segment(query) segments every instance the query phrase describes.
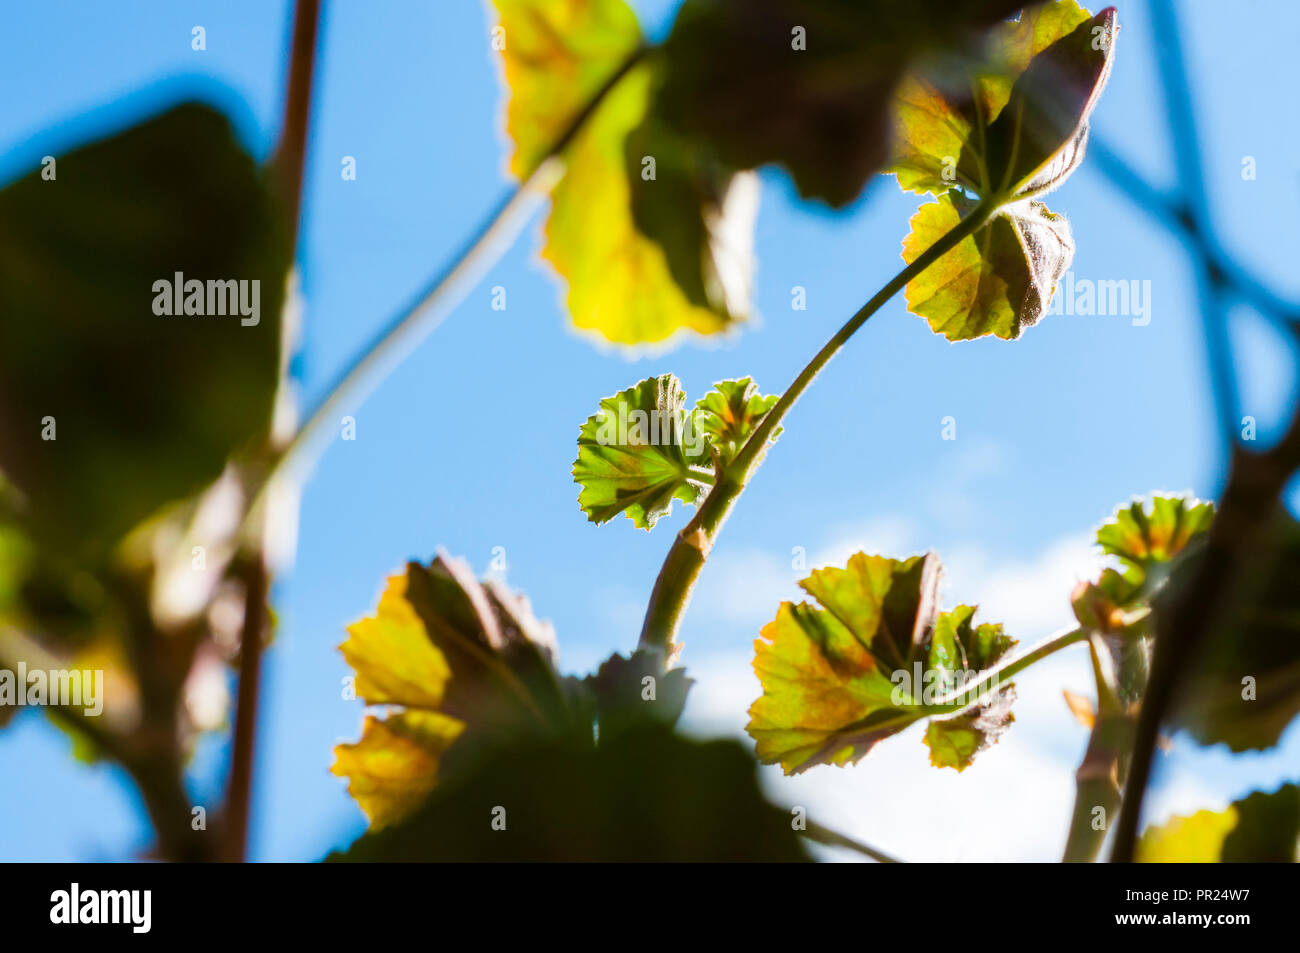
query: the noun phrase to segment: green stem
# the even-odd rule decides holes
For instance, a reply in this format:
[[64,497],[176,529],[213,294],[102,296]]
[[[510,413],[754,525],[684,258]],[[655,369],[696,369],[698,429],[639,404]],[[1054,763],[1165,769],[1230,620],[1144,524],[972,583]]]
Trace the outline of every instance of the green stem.
[[671,652],[680,623],[695,584],[717,534],[759,463],[774,431],[821,370],[868,319],[909,282],[954,247],[985,225],[999,211],[1000,201],[985,201],[895,276],[855,313],[809,362],[761,422],[685,528],[675,538],[656,581],[646,613],[640,638],[641,647]]

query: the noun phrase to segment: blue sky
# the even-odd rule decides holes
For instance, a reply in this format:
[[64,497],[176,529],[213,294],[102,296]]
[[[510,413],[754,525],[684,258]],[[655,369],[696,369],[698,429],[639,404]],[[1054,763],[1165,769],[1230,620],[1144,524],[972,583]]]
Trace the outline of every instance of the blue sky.
[[[334,743],[358,736],[362,709],[341,699],[343,626],[372,610],[387,573],[442,546],[485,572],[495,547],[504,547],[509,578],[557,628],[563,668],[579,673],[635,643],[645,599],[682,511],[647,535],[624,520],[598,528],[584,521],[570,474],[578,427],[603,397],[654,373],[675,372],[695,399],[716,380],[751,374],[766,392],[780,391],[843,320],[901,267],[900,244],[919,201],[882,176],[844,213],[800,203],[782,172],[765,170],[758,226],[757,325],[726,342],[692,343],[632,361],[569,330],[558,283],[537,258],[540,217],[454,314],[356,413],[357,440],[331,443],[303,490],[297,561],[274,586],[281,628],[267,660],[253,832],[255,858],[314,859],[357,835],[364,821],[329,768]],[[1093,570],[1088,532],[1125,499],[1160,488],[1213,495],[1220,477],[1194,281],[1183,247],[1127,201],[1088,162],[1047,202],[1073,222],[1076,279],[1151,281],[1151,323],[1135,327],[1128,317],[1050,315],[1016,342],[946,343],[895,299],[854,339],[807,394],[723,533],[685,624],[683,662],[697,681],[687,720],[697,732],[737,732],[758,689],[748,668],[756,632],[795,591],[791,552],[802,546],[810,567],[863,547],[897,555],[934,548],[950,565],[946,603],[972,602],[1026,643],[1067,622],[1070,584]],[[481,3],[330,3],[323,29],[299,255],[307,313],[297,371],[306,404],[447,260],[507,188],[499,72],[488,46],[489,17]],[[22,5],[8,12],[0,46],[8,93],[0,121],[0,178],[7,181],[66,144],[118,127],[188,88],[232,110],[250,150],[265,156],[278,129],[289,4],[265,0]],[[1067,653],[1021,680],[1016,727],[965,774],[931,769],[915,734],[893,739],[851,771],[822,767],[795,781],[763,774],[774,799],[810,805],[820,820],[918,859],[1050,859],[1059,853],[1084,734],[1067,715],[1060,688],[1090,693],[1085,653]],[[1208,0],[1180,3],[1212,211],[1225,245],[1282,294],[1299,300],[1300,130],[1279,117],[1279,90],[1293,90],[1300,8],[1287,0],[1249,0],[1226,17]],[[136,798],[115,768],[72,763],[66,738],[28,711],[0,736],[0,859],[125,859],[149,841]],[[1119,2],[1121,33],[1113,77],[1094,116],[1094,130],[1144,175],[1165,186],[1175,174],[1144,4]],[[1300,751],[1294,725],[1277,752],[1238,760],[1180,741],[1158,775],[1151,815],[1216,806],[1258,784],[1272,785]],[[1246,308],[1233,316],[1245,405],[1267,437],[1295,383],[1282,340]],[[931,822],[955,800],[1021,822],[1010,837]],[[197,802],[213,806],[226,752],[217,738],[200,750],[191,778]],[[650,34],[662,32],[674,3],[636,3]],[[507,288],[508,310],[490,309],[491,286]],[[192,26],[206,27],[207,51],[190,49]],[[794,285],[807,288],[807,311],[790,309]],[[341,180],[341,157],[356,157],[357,180]],[[943,417],[956,417],[957,440],[941,440]],[[1256,157],[1257,179],[1242,180],[1245,155]]]

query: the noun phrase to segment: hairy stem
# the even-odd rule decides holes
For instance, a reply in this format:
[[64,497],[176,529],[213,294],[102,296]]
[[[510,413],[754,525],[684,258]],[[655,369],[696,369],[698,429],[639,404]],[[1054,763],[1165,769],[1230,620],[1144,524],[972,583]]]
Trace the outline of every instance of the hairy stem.
[[905,285],[954,247],[985,225],[997,212],[1000,203],[989,201],[976,206],[964,219],[896,275],[842,326],[811,360],[760,423],[690,521],[675,538],[658,575],[645,616],[639,644],[644,648],[656,648],[670,654],[695,584],[717,534],[759,463],[774,431],[814,379],[859,328]]

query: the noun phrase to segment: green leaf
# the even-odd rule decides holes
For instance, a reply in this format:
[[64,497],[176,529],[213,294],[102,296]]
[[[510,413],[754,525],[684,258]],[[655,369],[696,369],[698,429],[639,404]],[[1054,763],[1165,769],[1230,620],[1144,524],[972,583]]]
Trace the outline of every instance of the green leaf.
[[1137,861],[1151,863],[1223,863],[1294,862],[1300,859],[1300,786],[1285,784],[1272,793],[1256,792],[1234,802],[1224,811],[1203,810],[1193,815],[1173,818],[1165,824],[1149,828],[1143,833],[1137,848]]
[[[1190,666],[1169,722],[1187,731],[1201,744],[1225,743],[1234,752],[1272,747],[1300,712],[1300,587],[1300,524],[1280,510],[1260,542],[1240,568],[1240,585],[1216,619]],[[1192,575],[1191,562],[1171,579],[1172,599],[1182,590],[1183,574]]]
[[880,0],[688,0],[681,7],[665,45],[666,77],[654,109],[673,128],[710,144],[722,162],[743,170],[777,162],[788,168],[801,195],[842,207],[857,197],[866,180],[889,159],[890,99],[901,77],[917,60],[940,52],[969,48],[979,32],[1020,7],[1022,0],[911,0],[904,4]]
[[[1004,339],[1014,339],[1039,320],[1049,304],[1057,282],[1068,268],[1075,250],[1067,219],[1048,211],[1040,201],[1024,201],[1004,208],[986,227],[967,237],[906,285],[905,294],[910,312],[926,318],[933,330],[956,342],[991,334]],[[911,220],[911,231],[904,242],[903,257],[909,264],[958,224],[970,206],[963,208],[948,194],[921,207]]]
[[368,716],[360,742],[337,746],[333,773],[349,778],[349,790],[375,828],[390,824],[415,809],[436,783],[444,753],[460,738],[459,747],[494,747],[527,736],[591,738],[591,710],[573,680],[560,678],[554,669],[554,631],[534,617],[527,600],[491,579],[480,585],[463,562],[439,555],[429,567],[410,562],[405,573],[390,577],[375,615],[349,627],[349,637],[339,648],[356,673],[355,693],[369,705],[389,706],[391,712],[383,719]]
[[675,375],[647,379],[600,402],[600,409],[581,428],[578,441],[578,456],[571,472],[580,486],[579,505],[593,523],[604,523],[621,512],[626,514],[638,528],[650,529],[657,520],[671,511],[673,499],[693,504],[713,481],[707,439],[695,411],[686,409],[685,396]]
[[[716,383],[714,389],[696,404],[699,415],[699,425],[708,436],[724,468],[730,465],[741,448],[766,415],[778,403],[779,395],[759,395],[756,383],[749,377],[736,380],[727,380]],[[782,432],[778,427],[772,434],[772,441]]]
[[[783,603],[756,643],[754,667],[764,693],[751,707],[748,730],[764,763],[781,763],[787,774],[799,773],[819,764],[847,765],[861,759],[877,742],[934,713],[925,708],[962,685],[959,680],[994,664],[1013,643],[998,626],[970,624],[974,609],[962,606],[950,613],[938,612],[939,561],[933,554],[901,560],[858,553],[844,567],[818,570],[800,584],[820,605]],[[960,769],[1010,721],[1009,712],[968,710],[945,726],[931,729],[932,762]],[[1010,685],[1003,691],[970,699],[992,709],[1009,702]]]
[[730,322],[742,321],[750,312],[754,268],[753,235],[758,206],[759,181],[753,172],[739,172],[719,161],[707,145],[678,134],[652,113],[627,137],[625,148],[633,218],[639,232],[657,243],[664,253],[672,278],[691,305],[708,309]]
[[[127,531],[171,501],[191,496],[217,478],[232,455],[255,445],[268,428],[280,373],[281,309],[290,259],[289,231],[265,176],[238,141],[227,119],[208,106],[183,104],[124,131],[58,155],[55,179],[45,180],[38,168],[0,191],[0,469],[26,500],[20,515],[43,548],[57,551],[93,570]],[[234,314],[174,315],[154,313],[160,299],[175,304],[154,286],[179,275],[206,288],[204,307],[228,303],[208,282],[243,281],[249,296],[258,291],[258,321]]]
[[501,56],[509,95],[506,110],[506,131],[515,147],[509,169],[522,180],[534,171],[578,115],[641,42],[641,30],[634,13],[624,0],[491,0],[498,13],[505,46]]
[[763,801],[752,758],[734,741],[691,741],[650,726],[616,734],[596,747],[537,740],[517,744],[463,767],[457,776],[447,775],[427,803],[406,821],[363,836],[345,852],[329,858],[338,861],[599,861],[616,862],[693,861],[799,861],[807,859],[787,813]]
[[1033,198],[1059,185],[1083,159],[1090,113],[1107,80],[1118,28],[1113,7],[1091,18],[1072,0],[1062,1],[1025,11],[1019,20],[994,31],[993,50],[982,67],[954,70],[933,66],[905,77],[895,98],[895,151],[890,169],[903,189],[939,196],[938,203],[921,206],[904,243],[903,259],[912,263],[980,203],[997,204],[997,215],[909,283],[906,292],[909,309],[951,340],[964,340],[991,334],[1011,340],[1040,319],[1075,253],[1068,221]]

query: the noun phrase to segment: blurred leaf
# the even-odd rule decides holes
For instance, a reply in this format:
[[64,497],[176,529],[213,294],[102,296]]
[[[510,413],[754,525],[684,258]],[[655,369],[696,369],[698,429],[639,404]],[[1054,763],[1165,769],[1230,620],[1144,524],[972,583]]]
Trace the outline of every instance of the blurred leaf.
[[774,162],[786,166],[804,198],[820,198],[839,208],[856,198],[865,182],[888,161],[891,98],[899,80],[916,60],[939,51],[972,47],[979,31],[1014,11],[1023,0],[911,0],[907,4],[876,0],[689,0],[681,6],[665,48],[668,70],[654,110],[676,129],[710,144],[722,162],[747,170]]
[[[858,553],[845,567],[817,570],[799,584],[822,605],[782,603],[775,620],[764,627],[755,647],[754,667],[764,693],[751,707],[748,730],[764,763],[780,762],[788,775],[819,765],[855,763],[879,741],[930,715],[925,707],[963,686],[962,679],[994,664],[1013,643],[997,625],[972,627],[970,606],[941,614],[936,606],[940,563],[933,554],[901,560]],[[995,739],[1009,719],[1010,686],[977,699],[981,705],[943,723],[934,720],[927,738],[935,765],[963,769],[978,750]]]
[[554,668],[554,635],[549,625],[537,622],[526,599],[491,579],[480,585],[463,562],[439,555],[429,567],[410,562],[404,575],[391,576],[375,616],[354,624],[340,650],[356,671],[356,693],[369,705],[401,706],[402,710],[383,719],[368,718],[360,742],[337,746],[333,773],[349,778],[349,790],[376,827],[386,825],[414,809],[435,783],[445,751],[460,738],[460,747],[497,746],[524,735],[591,737],[591,709],[580,697],[583,691],[576,681],[559,677]]
[[991,176],[987,148],[987,127],[997,119],[1011,96],[1013,84],[1024,73],[1032,58],[1088,20],[1090,15],[1073,0],[1060,0],[1025,8],[1016,20],[1006,21],[989,32],[986,53],[972,66],[952,65],[943,60],[928,63],[904,77],[895,94],[893,152],[889,169],[905,191],[928,192],[938,196],[959,185],[978,196],[991,194],[996,176]]
[[515,147],[509,168],[521,180],[533,172],[579,114],[641,42],[641,31],[633,10],[622,0],[491,0],[498,13],[505,44],[502,59],[509,96],[506,111],[506,130]]
[[596,747],[537,740],[507,748],[469,766],[454,780],[446,778],[430,799],[410,820],[365,835],[332,861],[798,861],[807,859],[786,813],[762,800],[752,759],[735,741],[689,741],[657,727],[619,733]]
[[[1264,539],[1241,568],[1241,585],[1206,636],[1204,644],[1190,664],[1170,720],[1173,725],[1185,729],[1201,744],[1225,743],[1235,752],[1272,747],[1300,712],[1300,560],[1300,525],[1286,513],[1278,512]],[[1182,573],[1178,570],[1170,584],[1175,594],[1181,589]]]
[[[716,383],[714,389],[696,404],[701,427],[718,453],[723,467],[729,466],[749,436],[779,400],[779,395],[760,395],[753,379],[747,377],[737,380],[727,380]],[[772,435],[773,441],[782,431],[778,427]]]
[[578,455],[571,472],[580,486],[579,505],[593,523],[604,523],[623,511],[638,528],[650,529],[660,517],[670,513],[674,499],[693,504],[713,481],[707,441],[694,410],[688,410],[678,378],[670,374],[646,379],[626,390],[602,400],[598,412],[586,421],[579,432]]
[[[238,142],[227,120],[209,107],[187,103],[111,137],[59,155],[56,179],[46,181],[37,169],[0,191],[0,402],[0,468],[26,499],[23,515],[44,547],[60,550],[90,568],[124,533],[168,502],[187,496],[216,479],[231,456],[251,444],[268,428],[280,362],[280,314],[289,262],[288,231],[262,172]],[[155,315],[155,281],[173,281],[179,272],[188,281],[258,281],[260,321],[245,327],[239,315]]]
[[759,183],[754,172],[739,172],[717,160],[707,145],[677,134],[652,113],[627,138],[625,148],[634,222],[641,233],[656,242],[664,252],[672,278],[691,305],[708,309],[727,321],[741,321],[750,313],[753,278],[753,232],[758,209]]
[[1297,862],[1300,843],[1300,786],[1285,784],[1273,793],[1256,792],[1234,802],[1223,812],[1204,810],[1190,816],[1173,818],[1165,824],[1149,828],[1143,833],[1137,848],[1137,861],[1151,863],[1214,863]]
[[[1056,284],[1071,262],[1075,247],[1066,218],[1049,212],[1041,202],[1027,201],[1008,206],[986,226],[958,244],[907,284],[905,294],[910,312],[926,318],[933,330],[956,342],[992,334],[1004,339],[1016,339],[1025,328],[1037,322],[1048,306]],[[936,202],[923,205],[911,219],[911,231],[904,243],[903,257],[909,264],[958,224],[969,208],[960,208],[950,195],[942,195]]]
[[[971,624],[976,607],[960,606],[939,615],[930,643],[927,669],[938,674],[937,683],[944,694],[962,689],[965,678],[991,667],[1017,643],[1003,632],[1001,624]],[[931,720],[924,739],[931,750],[930,761],[935,767],[952,767],[960,772],[970,765],[977,754],[996,742],[1015,719],[1010,710],[1015,697],[1014,686],[1009,684],[996,692],[987,694],[984,703],[953,718]]]
[[361,741],[335,746],[336,761],[331,772],[348,779],[349,792],[370,820],[372,829],[380,829],[409,814],[435,788],[441,758],[463,730],[463,723],[435,712],[407,710],[381,718],[366,716]]
[[[567,283],[567,307],[575,326],[613,344],[632,345],[664,342],[684,331],[707,335],[723,332],[748,313],[752,267],[752,231],[757,199],[757,183],[721,166],[708,151],[647,119],[646,110],[656,76],[654,65],[641,64],[613,88],[565,149],[566,173],[553,192],[542,255]],[[503,64],[510,92],[506,128],[516,147],[510,169],[522,179],[532,173],[611,78],[615,76],[642,43],[635,14],[623,0],[494,0],[504,34]],[[662,179],[646,180],[641,175],[643,155],[652,155]]]
[[[567,173],[553,191],[551,212],[545,227],[546,242],[542,254],[568,283],[567,305],[575,326],[616,344],[663,343],[685,330],[707,336],[729,329],[735,316],[693,304],[690,289],[685,291],[675,282],[663,244],[645,235],[632,217],[633,184],[628,177],[625,149],[626,138],[644,119],[652,76],[644,65],[630,73],[607,97],[567,151]],[[720,275],[733,255],[748,261],[747,235],[734,247],[724,247],[721,232],[703,243],[703,232],[695,231],[690,248],[677,251],[699,255],[700,281],[711,282],[710,270]],[[676,240],[664,228],[664,220],[693,229],[698,224],[706,232],[715,215],[689,201],[677,211],[661,210],[655,230],[663,241]],[[714,293],[694,288],[696,301],[703,294],[716,304],[730,293],[719,284]],[[736,308],[747,295],[748,277],[735,284]],[[731,226],[719,219],[715,224],[728,235]],[[636,189],[660,183],[642,183],[638,177]],[[743,234],[746,226],[738,220],[735,228]],[[752,209],[742,217],[752,219]]]

